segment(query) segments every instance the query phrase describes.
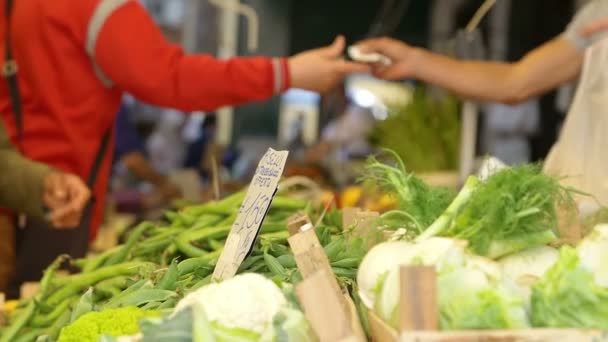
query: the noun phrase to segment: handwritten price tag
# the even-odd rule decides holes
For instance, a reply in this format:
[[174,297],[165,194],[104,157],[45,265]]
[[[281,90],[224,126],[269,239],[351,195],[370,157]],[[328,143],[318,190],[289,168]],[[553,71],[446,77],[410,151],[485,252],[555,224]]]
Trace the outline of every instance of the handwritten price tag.
[[218,280],[231,278],[235,275],[240,265],[251,251],[264,219],[269,209],[278,187],[289,152],[269,149],[259,163],[244,200],[228,237],[213,274],[213,278]]

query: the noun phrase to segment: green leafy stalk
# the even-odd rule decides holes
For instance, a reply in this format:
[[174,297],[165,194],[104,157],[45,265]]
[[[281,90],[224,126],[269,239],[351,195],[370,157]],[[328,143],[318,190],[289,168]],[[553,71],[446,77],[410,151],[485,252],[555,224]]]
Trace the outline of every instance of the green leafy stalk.
[[397,212],[391,212],[383,215],[381,221],[390,228],[406,228],[418,232],[422,231],[436,219],[446,208],[453,198],[452,192],[446,188],[431,187],[411,173],[408,173],[403,162],[395,152],[386,149],[386,153],[395,161],[393,165],[380,162],[376,157],[370,157],[365,167],[365,173],[361,179],[363,183],[391,195],[397,200],[399,212],[402,220],[396,221],[391,219]]
[[443,235],[452,225],[455,219],[462,210],[464,206],[466,206],[479,184],[479,180],[475,176],[470,176],[461,190],[449,206],[422,234],[417,237],[416,241],[419,242],[434,236]]

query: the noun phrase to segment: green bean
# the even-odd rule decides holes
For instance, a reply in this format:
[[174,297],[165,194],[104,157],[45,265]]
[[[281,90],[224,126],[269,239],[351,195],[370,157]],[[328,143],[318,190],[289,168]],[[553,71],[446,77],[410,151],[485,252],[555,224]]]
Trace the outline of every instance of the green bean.
[[175,283],[177,279],[178,275],[178,266],[177,259],[174,259],[169,267],[163,276],[158,283],[156,287],[158,289],[171,290],[175,290]]
[[28,342],[35,341],[37,337],[41,336],[45,333],[45,329],[41,329],[39,328],[37,329],[33,329],[28,332],[23,334],[17,338],[14,342]]
[[342,237],[338,237],[340,238],[335,239],[325,246],[324,247],[325,252],[327,256],[330,261],[335,260],[338,255],[340,252],[344,247],[344,240]]
[[74,303],[75,299],[68,299],[63,302],[55,307],[50,313],[36,316],[31,320],[30,325],[33,327],[38,328],[47,327],[51,325],[54,321],[58,319],[61,314],[65,311],[68,311],[68,308]]
[[175,298],[169,298],[160,304],[156,309],[158,310],[169,309],[169,308],[172,309],[176,306],[177,302],[177,299]]
[[91,261],[91,258],[80,258],[71,261],[71,264],[81,270]]
[[193,286],[188,289],[188,292],[191,292],[196,290],[211,283],[212,278],[212,274],[209,275],[195,283]]
[[272,201],[271,208],[275,209],[290,210],[299,210],[305,208],[308,202],[300,200],[282,196],[275,196]]
[[294,256],[291,254],[284,254],[282,255],[281,255],[276,258],[279,263],[285,268],[296,268],[297,266]]
[[177,247],[175,243],[175,241],[172,242],[172,243],[167,246],[161,255],[160,261],[161,265],[166,265],[173,259],[175,254],[177,251]]
[[143,267],[151,264],[143,262],[131,262],[105,267],[89,273],[75,275],[64,278],[64,280],[67,279],[66,285],[51,295],[47,300],[47,304],[52,305],[57,305],[66,298],[76,293],[84,288],[88,287],[106,279],[118,276],[131,276],[137,274],[141,269]]
[[123,290],[119,288],[114,286],[95,286],[96,294],[100,295],[103,297],[107,298],[111,298],[120,295],[121,291]]
[[136,243],[145,232],[145,231],[154,227],[154,224],[149,222],[144,222],[140,224],[132,231],[122,249],[115,254],[112,255],[104,264],[104,266],[108,266],[113,265],[124,262],[128,256],[131,250]]
[[263,261],[263,255],[257,255],[253,256],[250,256],[245,259],[241,264],[239,268],[239,272],[247,271],[247,270],[255,264],[261,261]]
[[331,232],[329,228],[325,226],[320,227],[316,230],[318,238],[320,242],[323,246],[328,245],[331,241]]
[[275,243],[285,243],[289,237],[289,233],[286,229],[285,231],[281,231],[272,233],[265,233],[260,235],[260,238],[265,240],[274,242]]
[[196,208],[193,207],[189,208],[187,212],[193,215],[213,214],[218,215],[230,215],[237,211],[237,209],[233,207],[224,207],[210,203]]
[[206,254],[206,252],[198,248],[191,245],[190,242],[195,241],[206,239],[222,237],[226,237],[232,227],[224,226],[223,227],[207,228],[199,230],[187,231],[181,234],[176,238],[175,243],[177,247],[181,252],[190,257],[195,257],[202,256]]
[[69,324],[70,316],[71,316],[70,311],[65,311],[53,324],[46,332],[46,335],[52,340],[56,340],[62,328],[68,324]]
[[180,262],[177,267],[178,273],[180,277],[193,272],[198,268],[202,266],[208,266],[212,261],[217,260],[221,254],[221,250],[210,252],[204,255],[197,257],[187,259]]
[[101,281],[96,284],[95,287],[110,287],[119,288],[123,289],[127,287],[129,278],[128,276],[117,276],[112,278]]
[[6,329],[0,337],[0,342],[12,342],[22,328],[27,325],[35,311],[35,302],[31,301],[24,310],[20,312]]
[[297,270],[297,269],[292,272],[289,278],[290,283],[295,284],[297,284],[303,280],[301,273]]
[[179,215],[177,212],[173,211],[166,211],[164,214],[165,218],[171,223],[178,221],[179,221]]
[[282,232],[286,232],[287,228],[285,223],[276,223],[266,222],[262,224],[260,231],[261,234],[271,233]]
[[267,253],[264,253],[264,260],[266,265],[273,275],[282,277],[285,276],[286,272],[285,268],[284,268],[278,260],[273,256]]
[[202,215],[197,218],[193,225],[191,229],[198,229],[206,227],[214,226],[215,225],[223,219],[223,216],[219,215],[211,214],[205,214],[207,215]]
[[[217,213],[224,214],[228,211],[237,211],[240,204],[244,199],[245,192],[238,192],[231,195],[218,202],[212,202],[196,206],[192,206],[183,210],[191,214],[197,216],[207,213]],[[221,209],[225,212],[220,213]],[[231,213],[225,214],[230,215]]]
[[6,329],[0,337],[0,342],[12,342],[21,329],[29,323],[36,309],[36,303],[44,299],[47,295],[53,277],[57,270],[68,257],[67,255],[61,255],[54,260],[49,267],[45,270],[40,283],[40,289],[38,293],[34,298],[34,300],[29,301],[26,307],[15,316],[11,323]]
[[106,304],[103,309],[108,309],[121,307],[128,306],[141,306],[151,302],[160,301],[164,301],[177,296],[175,292],[167,290],[155,289],[140,289],[124,296],[118,300],[114,301],[110,304]]
[[263,263],[259,263],[254,266],[251,267],[248,271],[248,272],[253,273],[261,273],[261,270],[265,268],[267,268],[267,266],[265,262],[261,262]]
[[124,247],[123,245],[118,245],[94,257],[87,262],[85,266],[81,269],[82,273],[87,273],[98,269],[103,266],[106,261],[113,255],[120,252]]
[[155,310],[164,302],[158,301],[153,301],[155,302],[150,302],[141,307],[141,309],[146,310]]
[[141,245],[134,249],[132,255],[135,257],[143,257],[147,259],[157,256],[165,249],[173,243],[173,237],[167,237],[162,240],[155,241],[152,243],[146,243],[146,245]]
[[224,245],[224,244],[216,240],[212,239],[211,239],[208,241],[210,249],[215,250],[222,249]]
[[179,214],[179,219],[181,224],[185,227],[189,227],[193,225],[196,222],[197,218],[197,217],[184,212],[183,212]]
[[291,253],[291,252],[290,248],[284,245],[273,242],[271,242],[270,245],[270,251],[273,252],[273,255],[278,256]]
[[332,267],[332,269],[336,276],[340,277],[344,277],[352,279],[355,279],[357,274],[357,269],[349,268]]
[[69,259],[69,255],[61,255],[56,258],[50,266],[45,270],[42,278],[40,284],[40,289],[39,291],[40,297],[36,299],[41,300],[45,298],[48,293],[52,283],[54,277],[56,272],[59,268],[65,261]]
[[358,267],[361,261],[361,258],[354,258],[350,257],[352,258],[347,258],[331,262],[331,266],[333,267],[348,268],[354,268]]
[[152,281],[145,279],[141,279],[130,286],[125,290],[116,296],[111,298],[108,302],[104,304],[104,308],[109,307],[107,306],[112,306],[117,302],[121,300],[132,293],[144,289],[151,289],[154,287]]
[[169,226],[162,226],[158,225],[148,231],[150,238],[153,238],[168,231],[175,230],[181,230],[181,227],[180,229],[176,229],[172,228]]

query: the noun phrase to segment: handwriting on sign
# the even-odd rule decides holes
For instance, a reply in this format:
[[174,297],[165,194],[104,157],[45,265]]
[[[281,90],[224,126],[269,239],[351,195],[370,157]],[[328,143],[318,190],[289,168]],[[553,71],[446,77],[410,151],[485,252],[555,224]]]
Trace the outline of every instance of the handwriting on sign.
[[[277,190],[279,180],[282,174],[288,155],[288,151],[276,151],[269,149],[258,165],[245,198],[240,208],[236,219],[233,225],[229,236],[229,240],[236,241],[230,237],[239,236],[239,242],[236,246],[229,248],[225,247],[224,251],[220,257],[218,264],[214,273],[214,278],[233,276],[240,264],[251,250],[256,237],[267,213],[269,209],[273,198]],[[229,263],[231,267],[227,266]]]

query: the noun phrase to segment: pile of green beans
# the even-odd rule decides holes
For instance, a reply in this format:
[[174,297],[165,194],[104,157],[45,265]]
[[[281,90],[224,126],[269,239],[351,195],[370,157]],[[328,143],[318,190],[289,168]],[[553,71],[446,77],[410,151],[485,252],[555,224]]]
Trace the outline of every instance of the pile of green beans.
[[[47,269],[41,283],[41,290],[34,299],[20,302],[19,308],[10,318],[10,323],[0,334],[0,342],[31,341],[38,336],[46,336],[47,341],[55,341],[62,328],[87,311],[98,310],[134,305],[144,309],[171,312],[179,300],[185,295],[211,282],[212,273],[245,194],[240,192],[221,201],[188,207],[176,212],[172,211],[166,213],[166,220],[158,223],[144,222],[130,230],[123,244],[90,258],[73,260],[73,264],[80,268],[82,272],[66,276],[58,276],[54,273],[66,257],[61,257]],[[277,195],[262,226],[256,245],[250,256],[244,260],[238,272],[256,272],[281,282],[298,283],[301,279],[293,254],[288,246],[287,218],[297,212],[309,210],[305,202]],[[342,232],[339,212],[335,211],[325,217],[316,232],[327,254],[333,269],[343,285],[348,287],[354,283],[358,266],[366,252],[361,239],[350,239]]]

